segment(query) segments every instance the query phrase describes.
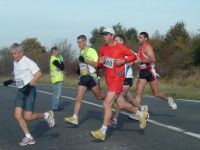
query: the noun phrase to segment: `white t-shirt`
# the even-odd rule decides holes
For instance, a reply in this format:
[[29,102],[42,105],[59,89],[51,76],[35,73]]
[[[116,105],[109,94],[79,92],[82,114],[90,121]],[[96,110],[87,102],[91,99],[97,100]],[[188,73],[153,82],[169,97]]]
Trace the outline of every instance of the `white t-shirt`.
[[128,66],[126,63],[125,66],[125,78],[133,78],[133,72],[131,66]]
[[[128,66],[126,63],[125,66],[125,78],[133,78],[133,72],[131,66]],[[124,57],[127,58],[127,56]]]
[[30,83],[33,78],[35,73],[36,73],[40,70],[37,64],[33,61],[27,57],[25,56],[23,56],[22,59],[17,62],[18,61],[14,61],[14,74],[17,88],[21,88],[23,87],[29,83]]

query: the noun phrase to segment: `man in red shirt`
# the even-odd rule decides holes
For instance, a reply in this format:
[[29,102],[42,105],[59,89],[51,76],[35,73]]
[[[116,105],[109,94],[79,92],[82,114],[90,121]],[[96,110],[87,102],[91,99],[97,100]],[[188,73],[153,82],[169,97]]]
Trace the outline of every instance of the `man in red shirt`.
[[172,110],[176,110],[177,108],[177,106],[173,99],[170,97],[168,97],[161,92],[159,91],[158,86],[157,74],[155,68],[155,64],[154,64],[156,61],[155,55],[153,49],[149,43],[148,41],[149,39],[148,33],[144,32],[141,32],[139,35],[138,39],[140,44],[138,51],[138,58],[134,63],[138,64],[140,69],[139,73],[139,77],[136,85],[135,100],[135,101],[140,109],[142,109],[142,107],[140,107],[142,93],[147,83],[148,82],[151,88],[153,95],[162,99],[166,101]]
[[[104,141],[106,137],[106,130],[112,115],[112,110],[111,106],[114,101],[116,101],[118,106],[120,109],[124,109],[128,111],[137,115],[140,119],[140,128],[145,128],[146,124],[146,121],[148,113],[146,112],[139,111],[136,107],[129,103],[125,102],[122,94],[121,93],[123,86],[125,77],[124,74],[124,64],[134,61],[137,58],[135,54],[129,49],[125,46],[121,44],[115,43],[113,37],[114,39],[115,31],[111,28],[105,28],[102,34],[102,37],[105,42],[105,46],[104,44],[100,49],[99,56],[99,66],[101,67],[105,66],[105,76],[107,87],[107,93],[103,103],[104,111],[104,117],[103,124],[101,128],[95,131],[91,131],[91,135],[95,138]],[[126,58],[124,57],[127,56]]]

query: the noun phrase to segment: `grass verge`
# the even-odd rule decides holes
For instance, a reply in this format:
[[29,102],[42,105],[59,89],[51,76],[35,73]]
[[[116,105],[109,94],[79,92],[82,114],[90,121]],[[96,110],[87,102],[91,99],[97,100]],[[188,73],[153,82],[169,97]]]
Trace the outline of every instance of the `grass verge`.
[[[179,84],[180,82],[177,78],[177,80],[174,79],[169,81],[163,80],[159,80],[159,89],[168,96],[170,96],[179,99],[187,99],[196,100],[200,100],[200,87],[193,84],[189,85],[190,84],[183,84],[185,85]],[[72,76],[72,75],[68,76],[65,76],[64,85],[66,87],[76,87],[78,82],[78,76],[76,75]],[[50,76],[48,75],[43,75],[41,79],[40,78],[39,83],[44,84],[51,84],[50,81]],[[152,95],[149,85],[147,85],[144,91],[143,95]],[[102,77],[101,84],[101,86],[102,90],[106,91],[106,86],[105,81]],[[136,81],[135,81],[131,90],[134,94],[135,89]],[[0,77],[0,82],[1,82],[7,78],[5,77]]]

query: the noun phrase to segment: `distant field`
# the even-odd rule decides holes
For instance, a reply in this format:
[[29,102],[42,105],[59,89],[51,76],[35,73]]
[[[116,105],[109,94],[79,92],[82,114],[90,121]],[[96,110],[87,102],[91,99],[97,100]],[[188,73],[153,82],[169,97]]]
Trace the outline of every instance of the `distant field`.
[[[165,80],[160,80],[159,83],[159,89],[163,91],[162,92],[169,96],[171,96],[178,99],[187,99],[200,100],[200,86],[197,86],[199,81],[196,81],[196,84],[191,81],[182,81],[174,79],[174,80],[167,81]],[[69,76],[65,76],[64,85],[66,87],[76,87],[78,82],[78,77],[77,75],[73,76],[71,75]],[[40,83],[51,84],[49,75],[43,75],[39,82]],[[152,95],[149,85],[147,85],[143,94],[144,95]],[[102,90],[106,90],[105,80],[102,78],[101,82],[101,86]],[[134,95],[135,88],[135,85],[136,79],[133,86],[131,89]],[[7,78],[1,76],[0,81],[2,81]],[[191,85],[189,84],[187,83],[191,83]]]

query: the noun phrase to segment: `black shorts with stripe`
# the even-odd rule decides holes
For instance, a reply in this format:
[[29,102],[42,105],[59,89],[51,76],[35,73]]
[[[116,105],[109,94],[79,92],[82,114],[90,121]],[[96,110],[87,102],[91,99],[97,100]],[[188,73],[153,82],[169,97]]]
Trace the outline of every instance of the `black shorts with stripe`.
[[156,78],[155,70],[151,69],[153,70],[147,68],[145,69],[141,69],[139,72],[139,79],[145,79],[149,82],[151,82],[155,80]]

